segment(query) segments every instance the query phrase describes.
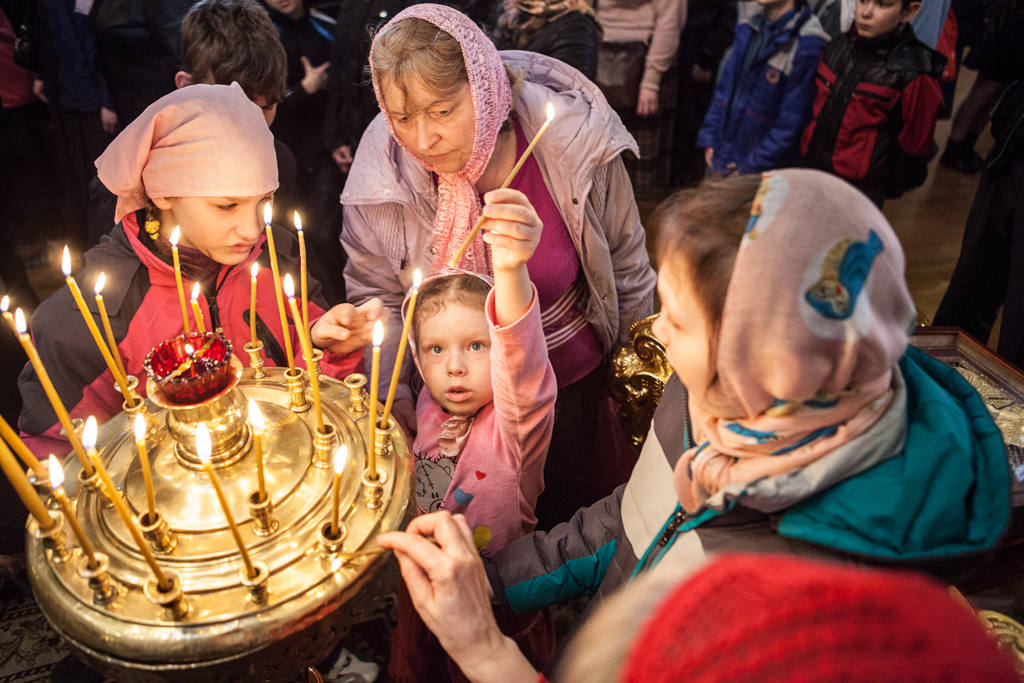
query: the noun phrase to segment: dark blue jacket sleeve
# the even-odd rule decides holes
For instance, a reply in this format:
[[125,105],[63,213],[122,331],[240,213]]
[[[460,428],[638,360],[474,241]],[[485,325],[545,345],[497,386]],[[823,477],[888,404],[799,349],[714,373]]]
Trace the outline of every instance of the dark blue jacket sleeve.
[[742,32],[738,30],[736,38],[725,58],[720,72],[718,76],[710,105],[697,136],[697,144],[699,148],[716,147],[721,137],[730,99],[739,68],[738,61],[742,59],[744,50],[738,48],[737,44],[741,39]]

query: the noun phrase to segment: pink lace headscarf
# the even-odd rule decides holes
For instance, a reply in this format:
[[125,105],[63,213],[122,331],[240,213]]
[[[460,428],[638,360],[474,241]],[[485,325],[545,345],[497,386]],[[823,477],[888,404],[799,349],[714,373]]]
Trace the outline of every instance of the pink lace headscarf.
[[[493,43],[467,16],[452,8],[435,4],[425,3],[411,6],[393,17],[376,36],[384,35],[397,22],[414,17],[427,21],[452,36],[461,46],[469,81],[475,120],[474,138],[470,160],[456,173],[440,173],[420,159],[396,134],[386,108],[378,74],[373,68],[375,40],[369,55],[374,90],[386,124],[393,138],[423,166],[438,175],[438,204],[433,229],[433,271],[442,270],[461,245],[480,215],[481,207],[475,185],[485,170],[494,150],[498,134],[512,107],[512,93],[506,70]],[[458,266],[477,272],[491,274],[490,260],[482,237],[478,234]]]
[[684,453],[675,470],[675,487],[685,510],[693,513],[711,496],[733,483],[746,483],[803,467],[867,431],[890,406],[893,369],[906,348],[915,310],[904,277],[905,260],[900,242],[884,216],[868,199],[844,181],[820,171],[792,169],[765,173],[751,210],[751,216],[736,257],[722,313],[716,363],[719,391],[712,401],[703,387],[690,387],[690,409],[697,446]]

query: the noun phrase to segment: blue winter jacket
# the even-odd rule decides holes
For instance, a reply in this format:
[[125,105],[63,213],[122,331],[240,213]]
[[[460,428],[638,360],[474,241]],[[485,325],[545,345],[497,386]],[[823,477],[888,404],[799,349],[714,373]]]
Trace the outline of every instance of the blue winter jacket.
[[[774,25],[768,24],[760,13],[738,24],[732,46],[722,65],[711,104],[697,138],[698,147],[714,149],[712,170],[717,173],[755,173],[797,164],[800,136],[809,121],[815,92],[813,78],[823,47],[830,38],[806,4],[785,20],[781,19]],[[748,46],[760,30],[772,31],[744,74],[743,69]]]

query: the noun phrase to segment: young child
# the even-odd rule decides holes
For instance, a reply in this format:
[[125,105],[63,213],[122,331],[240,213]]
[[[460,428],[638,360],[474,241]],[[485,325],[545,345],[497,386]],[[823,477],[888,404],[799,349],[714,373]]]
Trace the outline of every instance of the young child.
[[810,117],[814,90],[812,82],[815,67],[828,37],[804,0],[756,0],[760,10],[738,24],[731,48],[720,71],[711,103],[697,137],[697,145],[704,148],[707,165],[716,174],[753,173],[791,165],[797,160],[799,137]]
[[832,40],[825,49],[817,69],[817,93],[813,107],[813,119],[803,134],[801,149],[807,166],[831,172],[851,182],[877,204],[922,184],[927,174],[927,162],[937,149],[933,139],[936,117],[944,106],[938,79],[945,65],[945,58],[918,40],[909,22],[919,11],[921,3],[915,0],[857,0],[853,29]]
[[[198,281],[205,296],[198,301],[209,329],[220,327],[237,350],[249,340],[249,265],[258,259],[266,266],[262,212],[278,184],[273,139],[260,108],[236,85],[193,85],[175,91],[152,104],[115,139],[96,163],[100,180],[118,197],[115,218],[119,223],[101,243],[84,254],[84,266],[74,274],[86,292],[103,271],[108,281],[106,303],[117,345],[128,373],[143,378],[143,360],[153,345],[183,332],[168,240],[176,225],[182,229],[179,248],[186,293]],[[42,303],[33,316],[33,335],[41,357],[71,417],[96,416],[101,422],[120,410],[122,398],[66,287]],[[317,304],[319,285],[312,280],[310,308],[312,343],[327,350],[320,368],[328,375],[342,377],[358,367],[373,324],[381,312],[380,301],[368,302],[358,309],[344,303],[326,311]],[[68,450],[53,410],[31,365],[25,367],[18,382],[24,404],[19,424],[31,449],[40,457]],[[294,327],[281,331],[269,267],[260,269],[257,327],[268,365],[283,365],[282,334],[289,334],[293,348],[300,348]],[[275,230],[281,270],[297,273],[289,232]]]

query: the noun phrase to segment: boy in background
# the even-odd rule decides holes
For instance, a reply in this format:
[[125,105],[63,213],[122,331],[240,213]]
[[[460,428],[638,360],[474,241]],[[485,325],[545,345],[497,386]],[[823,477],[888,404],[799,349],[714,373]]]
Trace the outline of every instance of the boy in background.
[[812,80],[822,49],[829,38],[805,0],[757,0],[758,11],[738,24],[733,42],[718,78],[711,104],[697,137],[697,145],[705,149],[705,160],[713,173],[728,175],[734,173],[748,174],[792,165],[797,159],[800,135],[809,120],[814,92]]
[[927,162],[935,153],[934,131],[936,118],[944,105],[939,80],[946,61],[944,57],[919,41],[909,23],[921,8],[918,0],[858,0],[852,29],[831,41],[825,49],[817,71],[817,94],[813,105],[814,118],[804,132],[801,148],[807,166],[830,172],[849,181],[877,204],[922,184],[927,174]]

